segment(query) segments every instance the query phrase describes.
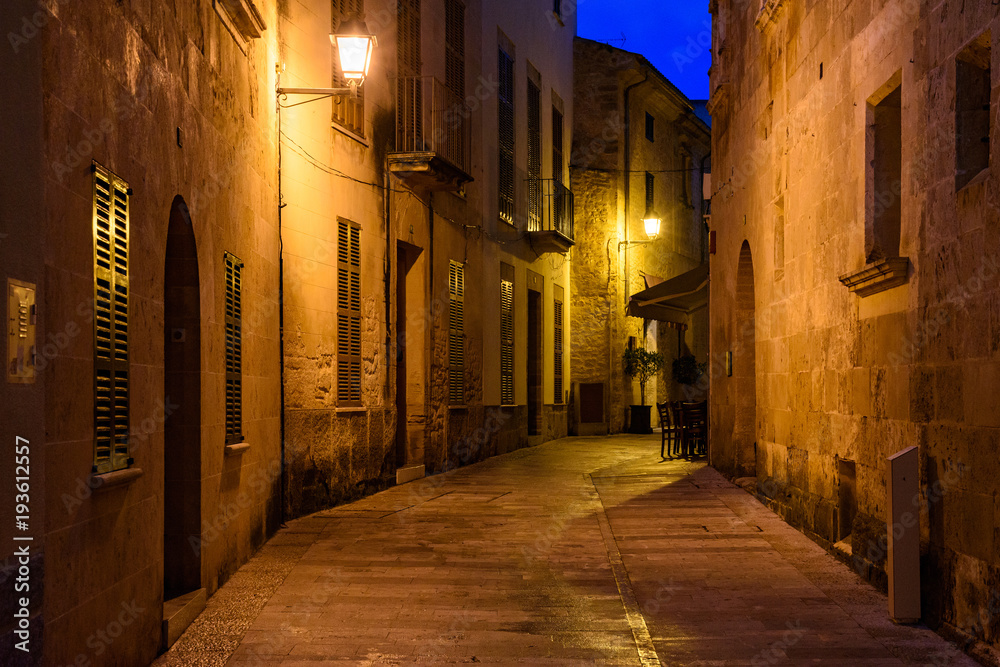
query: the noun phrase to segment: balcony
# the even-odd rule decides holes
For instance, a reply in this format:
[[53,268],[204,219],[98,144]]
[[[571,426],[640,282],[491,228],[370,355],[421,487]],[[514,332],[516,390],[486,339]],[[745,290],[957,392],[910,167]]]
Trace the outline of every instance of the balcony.
[[402,77],[395,79],[396,136],[395,149],[388,154],[388,169],[415,190],[430,191],[457,191],[465,184],[473,180],[469,174],[470,152],[470,125],[466,105],[433,76],[418,77]]
[[528,179],[526,183],[528,192],[528,208],[526,224],[527,237],[533,249],[540,253],[566,253],[574,244],[574,210],[573,193],[560,182],[554,179]]

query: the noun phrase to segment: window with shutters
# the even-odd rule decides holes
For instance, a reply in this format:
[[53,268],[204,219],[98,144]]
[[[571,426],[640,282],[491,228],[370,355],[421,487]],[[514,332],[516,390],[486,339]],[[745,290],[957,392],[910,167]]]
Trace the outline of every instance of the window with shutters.
[[501,374],[501,405],[514,405],[514,297],[513,266],[501,263],[501,303],[500,322],[501,344],[500,360]]
[[461,100],[465,100],[465,6],[461,0],[445,0],[445,27],[446,87],[457,97]]
[[555,181],[559,183],[563,183],[564,173],[564,157],[563,152],[564,148],[563,127],[564,118],[562,113],[553,105],[552,112],[552,176]]
[[[363,137],[365,130],[364,116],[365,104],[364,86],[357,88],[357,96],[333,96],[333,114],[332,119],[334,123],[353,133]],[[353,15],[362,16],[364,12],[364,0],[332,0],[331,13],[332,19],[331,32],[335,33],[340,23]],[[332,87],[344,88],[349,85],[342,75],[339,56],[336,45],[332,44],[333,63],[332,72],[333,76]]]
[[647,171],[645,177],[645,189],[646,211],[651,211],[655,205],[655,176]]
[[338,405],[349,407],[362,405],[361,328],[361,270],[360,225],[345,219],[338,218],[338,271],[337,294],[338,301],[337,314],[338,318],[337,337],[337,393]]
[[104,473],[127,468],[132,462],[129,453],[129,202],[131,191],[127,184],[102,166],[93,163],[94,302],[95,426],[94,473]]
[[225,276],[225,384],[226,444],[234,444],[243,442],[242,425],[242,276],[243,262],[236,256],[228,252],[224,254]]
[[554,315],[553,320],[554,326],[553,339],[554,361],[554,403],[559,404],[563,403],[563,301],[557,298],[554,302]]
[[540,100],[540,88],[535,82],[529,79],[527,83],[527,96],[528,168],[528,231],[541,231],[542,204],[541,199],[541,123]]
[[449,357],[449,404],[454,405],[461,405],[465,403],[464,390],[464,294],[465,290],[464,277],[464,264],[451,260],[449,267],[449,339],[448,343]]
[[498,132],[499,160],[498,171],[499,219],[503,222],[513,225],[515,221],[514,214],[514,201],[515,197],[514,174],[515,121],[514,110],[514,58],[500,46],[498,52]]
[[423,81],[419,78],[421,73],[420,0],[397,0],[397,69],[398,73],[397,86],[397,150],[423,150]]

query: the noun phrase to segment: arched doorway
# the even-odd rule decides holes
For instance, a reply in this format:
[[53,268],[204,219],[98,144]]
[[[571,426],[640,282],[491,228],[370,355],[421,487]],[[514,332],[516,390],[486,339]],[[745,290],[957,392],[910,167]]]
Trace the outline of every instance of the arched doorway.
[[752,255],[748,241],[744,241],[741,249],[737,273],[736,298],[736,331],[735,352],[733,356],[733,374],[736,386],[735,399],[735,416],[733,436],[736,472],[738,476],[756,476],[757,446],[756,411],[756,349],[755,326],[755,291]]
[[170,600],[201,587],[200,537],[201,533],[201,405],[200,287],[196,243],[188,209],[179,195],[174,200],[170,212],[166,252],[164,292],[164,403],[169,407],[165,424],[164,459],[164,600]]

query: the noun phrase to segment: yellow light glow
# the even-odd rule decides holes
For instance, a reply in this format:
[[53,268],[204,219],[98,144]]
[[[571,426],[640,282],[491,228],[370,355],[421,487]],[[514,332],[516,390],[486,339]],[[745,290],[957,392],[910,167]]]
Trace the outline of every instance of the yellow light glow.
[[370,34],[365,23],[356,16],[352,16],[341,23],[336,33],[330,35],[331,40],[336,44],[338,52],[342,74],[345,79],[356,82],[360,85],[368,75],[374,49],[377,45],[377,41],[374,35]]
[[659,234],[661,223],[660,218],[647,212],[647,216],[643,220],[647,236],[651,239],[655,239]]

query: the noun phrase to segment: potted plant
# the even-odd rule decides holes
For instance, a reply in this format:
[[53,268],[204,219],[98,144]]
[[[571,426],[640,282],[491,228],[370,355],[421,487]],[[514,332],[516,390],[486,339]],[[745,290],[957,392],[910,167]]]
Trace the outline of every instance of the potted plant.
[[707,368],[707,364],[703,363],[698,363],[694,355],[688,354],[675,359],[672,364],[672,375],[674,380],[682,385],[692,385],[696,384]]
[[663,367],[664,359],[661,353],[648,351],[644,348],[627,348],[623,355],[624,373],[629,379],[638,379],[640,387],[640,405],[632,405],[630,409],[630,418],[629,433],[652,433],[650,418],[650,406],[645,405],[645,390],[648,380],[656,374]]

